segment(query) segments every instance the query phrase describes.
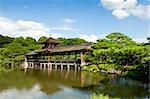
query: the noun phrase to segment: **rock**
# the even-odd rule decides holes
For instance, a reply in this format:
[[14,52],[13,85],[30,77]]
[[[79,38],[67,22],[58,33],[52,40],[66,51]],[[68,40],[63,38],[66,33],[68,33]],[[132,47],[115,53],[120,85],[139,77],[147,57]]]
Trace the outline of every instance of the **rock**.
[[108,73],[113,74],[117,74],[118,72],[116,69],[112,68],[108,71]]

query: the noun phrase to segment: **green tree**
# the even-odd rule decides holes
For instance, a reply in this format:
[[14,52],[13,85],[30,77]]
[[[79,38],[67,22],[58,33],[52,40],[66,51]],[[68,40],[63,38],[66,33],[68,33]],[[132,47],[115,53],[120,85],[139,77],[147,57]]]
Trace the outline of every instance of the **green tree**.
[[112,33],[106,36],[107,39],[112,41],[115,42],[116,42],[123,45],[136,45],[136,42],[135,42],[130,38],[124,34],[117,32],[113,32],[115,33]]
[[9,43],[13,42],[14,38],[8,37],[9,36],[4,36],[0,35],[0,48],[4,47],[4,45]]
[[39,42],[43,42],[47,40],[48,38],[44,36],[43,36],[39,38],[38,41]]
[[24,40],[29,43],[28,44],[28,45],[33,44],[37,44],[37,43],[35,39],[31,37],[28,37]]
[[4,48],[0,48],[0,57],[1,55],[0,60],[1,60],[0,63],[2,65],[13,63],[13,64],[16,63],[14,64],[19,64],[22,62],[20,61],[24,59],[24,55],[25,53],[39,49],[40,49],[41,45],[36,42],[36,40],[31,37],[27,37],[25,40],[23,37],[19,37],[17,38],[16,38],[13,40],[14,41],[8,44],[6,44]]
[[62,43],[59,45],[62,46],[72,45],[79,44],[86,43],[86,41],[82,39],[78,38],[67,38],[69,39],[63,38],[58,38]]

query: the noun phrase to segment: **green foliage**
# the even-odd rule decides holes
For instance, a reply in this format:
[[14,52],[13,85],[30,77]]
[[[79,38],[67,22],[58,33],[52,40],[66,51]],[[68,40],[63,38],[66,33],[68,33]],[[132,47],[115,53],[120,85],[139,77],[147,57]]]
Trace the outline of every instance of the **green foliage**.
[[94,94],[90,96],[90,99],[110,99],[108,95],[104,96],[106,95],[101,94],[95,95],[97,94]]
[[102,70],[106,70],[106,71],[110,69],[111,68],[118,69],[116,65],[114,64],[99,64],[99,68]]
[[[149,45],[141,44],[136,44],[132,39],[125,35],[120,33],[112,33],[107,36],[106,35],[106,39],[100,39],[94,44],[93,44],[91,49],[92,51],[92,56],[88,58],[96,64],[100,64],[99,67],[102,70],[108,71],[109,70],[112,68],[127,71],[127,73],[130,73],[134,71],[138,72],[142,74],[148,74],[148,68],[150,60],[150,47]],[[123,68],[126,66],[128,68]],[[111,65],[112,64],[114,65]]]
[[130,38],[124,34],[117,32],[113,32],[115,33],[112,33],[106,36],[107,39],[113,42],[114,42],[124,45],[135,45],[136,43]]
[[100,63],[109,63],[113,61],[111,60],[113,60],[111,56],[113,55],[114,50],[112,49],[104,49],[98,50],[99,49],[95,50],[94,49],[93,54],[95,57],[94,56],[95,63],[99,64]]
[[14,65],[19,64],[22,62],[20,61],[24,59],[24,54],[30,51],[32,51],[40,48],[41,47],[36,41],[36,40],[30,37],[28,37],[25,39],[22,37],[17,37],[19,38],[15,38],[11,43],[7,44],[2,48],[0,48],[0,65],[6,66],[7,65],[14,64]]
[[[32,37],[28,37],[24,38],[22,37],[12,38],[4,36],[1,36],[0,34],[0,45],[1,43],[0,47],[3,47],[1,48],[0,49],[0,65],[4,66],[9,65],[13,65],[11,64],[18,65],[19,65],[24,58],[24,54],[26,54],[28,52],[36,50],[42,48],[42,45],[41,45],[37,43],[45,41],[49,38],[43,36],[39,38],[38,42],[33,38]],[[85,43],[86,41],[82,39],[78,38],[72,38],[68,39],[64,38],[59,38],[60,41],[62,41],[61,46],[71,45]],[[71,56],[70,57],[70,58],[74,58],[74,55],[73,55]],[[78,56],[77,58],[79,58]]]
[[0,35],[0,48],[4,47],[4,45],[12,42],[14,38],[8,37],[9,36],[4,36]]
[[99,71],[99,68],[95,65],[91,65],[87,66],[85,66],[84,65],[83,70],[90,72]]
[[0,66],[0,75],[2,73],[6,73],[11,72],[14,70],[12,69],[7,69],[4,67]]
[[59,45],[62,46],[72,45],[79,44],[86,43],[86,41],[82,39],[78,38],[68,38],[70,39],[63,38],[59,38],[59,39],[62,43]]
[[94,44],[92,46],[93,49],[102,49],[115,48],[121,48],[122,46],[122,45],[116,42],[113,42],[109,40],[105,39],[98,39],[100,40],[96,40],[98,41]]
[[43,36],[39,38],[38,41],[39,42],[43,42],[47,40],[48,38],[44,36]]
[[141,60],[146,57],[147,57],[147,56],[150,51],[147,46],[147,48],[146,48],[142,46],[128,46],[124,47],[118,50],[116,50],[115,54],[116,58],[115,59],[115,63],[122,65],[128,65],[126,66],[131,65],[129,66],[134,65],[142,64],[143,61]]

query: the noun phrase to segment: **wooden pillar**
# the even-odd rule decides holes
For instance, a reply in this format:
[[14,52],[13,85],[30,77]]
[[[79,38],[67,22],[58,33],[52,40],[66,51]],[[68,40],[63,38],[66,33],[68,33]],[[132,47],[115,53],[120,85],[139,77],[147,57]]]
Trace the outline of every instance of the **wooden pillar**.
[[28,63],[28,67],[27,68],[31,67],[30,66],[29,61]]
[[42,71],[42,63],[40,63],[40,68]]
[[46,63],[44,63],[44,71],[46,68]]
[[77,66],[76,62],[74,62],[75,70],[76,71],[77,70]]
[[49,63],[49,70],[52,70],[52,65],[53,64]]
[[81,70],[81,68],[82,67],[78,66],[78,70]]
[[57,69],[57,63],[55,61],[55,69]]
[[81,55],[81,66],[85,65],[84,54],[85,54],[84,50],[82,50]]
[[28,67],[28,64],[26,56],[25,57],[24,68],[25,69],[29,68]]
[[37,64],[35,62],[35,69],[37,69]]
[[67,64],[67,70],[70,70],[70,67],[68,61]]
[[31,70],[32,65],[30,61],[29,65],[31,66],[29,67]]
[[63,63],[61,63],[61,72],[63,69]]

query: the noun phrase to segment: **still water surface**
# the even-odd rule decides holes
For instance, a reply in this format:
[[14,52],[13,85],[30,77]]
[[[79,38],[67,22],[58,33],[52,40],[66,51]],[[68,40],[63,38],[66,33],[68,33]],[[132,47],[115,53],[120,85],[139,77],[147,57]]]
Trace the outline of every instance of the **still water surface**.
[[147,82],[142,81],[137,81],[120,77],[118,77],[115,75],[103,75],[93,74],[85,72],[75,71],[62,71],[58,70],[46,71],[35,70],[31,70],[26,72],[21,71],[17,71],[9,73],[1,73],[0,76],[0,99],[90,99],[91,95],[96,94],[101,94],[109,96],[113,98],[115,97],[120,98],[148,98],[149,91]]

